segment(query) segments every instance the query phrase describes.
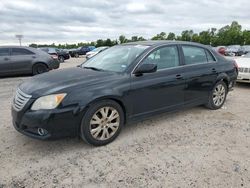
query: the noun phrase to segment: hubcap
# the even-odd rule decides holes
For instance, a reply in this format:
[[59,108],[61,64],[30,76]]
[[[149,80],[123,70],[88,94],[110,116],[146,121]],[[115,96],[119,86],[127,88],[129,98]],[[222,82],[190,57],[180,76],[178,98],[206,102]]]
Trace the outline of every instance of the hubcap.
[[40,74],[45,72],[45,68],[43,66],[40,66],[37,68],[37,72]]
[[226,95],[226,91],[225,87],[221,84],[219,84],[219,86],[218,84],[214,90],[213,95],[213,99],[214,105],[218,106],[222,105],[225,99]]
[[98,110],[95,113],[92,117],[90,121],[90,132],[93,137],[94,138],[98,140],[106,140],[110,138],[115,134],[119,127],[120,123],[120,117],[118,111],[112,107],[103,107]]

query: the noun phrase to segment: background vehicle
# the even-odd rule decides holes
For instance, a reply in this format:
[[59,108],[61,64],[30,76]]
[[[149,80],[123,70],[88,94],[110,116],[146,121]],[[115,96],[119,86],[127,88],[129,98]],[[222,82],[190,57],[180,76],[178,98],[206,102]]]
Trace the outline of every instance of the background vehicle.
[[237,78],[237,82],[243,82],[250,83],[250,53],[247,54],[242,57],[239,57],[235,58],[235,62],[236,61],[239,68],[239,74]]
[[222,55],[225,55],[226,51],[226,47],[224,46],[217,46],[219,47],[214,47],[213,49]]
[[51,56],[44,52],[40,50],[33,48],[28,47],[10,46],[3,46],[5,47],[0,47],[0,76],[2,76],[14,74],[28,74],[32,73],[34,75],[46,72],[52,69],[56,69],[59,68],[59,64],[58,60],[51,57]]
[[44,50],[42,51],[46,52],[51,55],[54,59],[58,59],[60,63],[61,62],[65,62],[63,61],[66,60],[70,58],[69,52],[68,51],[55,48],[51,48],[44,47],[39,49]]
[[240,45],[230,45],[232,46],[227,46],[225,51],[225,55],[230,56],[240,56],[244,54],[244,51]]
[[[44,139],[67,136],[75,136],[80,135],[87,143],[95,145],[104,145],[111,142],[119,135],[124,123],[140,119],[163,112],[181,109],[184,107],[190,107],[200,105],[205,105],[209,108],[215,110],[221,108],[225,102],[228,91],[233,87],[238,73],[237,67],[234,61],[226,59],[206,46],[195,43],[176,41],[146,41],[125,44],[112,47],[93,57],[79,67],[66,69],[49,73],[45,75],[41,75],[25,82],[19,86],[12,109],[12,115],[15,128],[20,132],[33,138]],[[23,104],[18,104],[19,95],[26,96]]]
[[76,57],[76,58],[80,56],[81,55],[86,55],[86,53],[93,50],[94,49],[96,48],[93,46],[82,46],[84,47],[80,47],[74,50],[69,51],[71,57]]
[[104,47],[99,47],[94,49],[91,51],[86,53],[86,59],[88,59],[103,51],[109,48],[108,46],[102,46]]
[[250,52],[250,45],[246,45],[242,46],[242,47],[244,54],[246,54]]

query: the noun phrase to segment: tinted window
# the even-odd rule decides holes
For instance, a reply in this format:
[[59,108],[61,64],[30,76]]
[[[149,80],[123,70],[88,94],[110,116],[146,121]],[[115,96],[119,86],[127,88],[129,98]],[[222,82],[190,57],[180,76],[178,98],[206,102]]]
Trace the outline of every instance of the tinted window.
[[189,46],[184,46],[182,47],[185,59],[185,64],[189,65],[190,64],[207,63],[207,57],[205,49],[197,47]]
[[210,52],[206,50],[206,53],[208,62],[210,62],[217,61],[215,59]]
[[0,48],[0,56],[8,56],[9,54],[9,49],[7,48]]
[[12,48],[12,55],[29,55],[34,54],[34,53],[26,49],[18,48]]
[[157,68],[158,70],[168,68],[175,67],[179,66],[179,61],[178,50],[176,46],[167,46],[169,47],[164,47],[157,50],[156,50],[149,55],[144,61],[144,63],[155,64],[157,64]]

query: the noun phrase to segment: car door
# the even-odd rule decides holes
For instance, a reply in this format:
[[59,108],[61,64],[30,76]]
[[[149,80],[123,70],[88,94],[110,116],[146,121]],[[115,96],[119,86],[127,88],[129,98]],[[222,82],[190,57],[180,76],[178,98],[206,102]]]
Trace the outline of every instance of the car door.
[[10,53],[9,48],[0,48],[0,76],[6,73],[12,72],[11,71],[10,57]]
[[187,86],[185,90],[185,103],[188,104],[202,104],[207,101],[209,92],[211,91],[214,85],[216,79],[218,75],[217,68],[217,63],[215,58],[210,51],[204,48],[196,46],[188,45],[182,45],[182,51],[184,58],[185,66],[184,64],[185,70],[186,82]]
[[35,53],[34,53],[27,49],[23,48],[11,48],[11,63],[14,71],[17,72],[29,72],[31,71],[32,63],[36,57]]
[[131,90],[129,94],[132,102],[132,111],[131,118],[156,112],[162,110],[173,109],[182,106],[184,101],[184,97],[185,81],[183,73],[183,68],[180,64],[180,60],[178,46],[174,45],[157,48],[153,51],[145,58],[144,58],[140,64],[148,63],[153,64],[157,64],[157,71],[153,73],[146,73],[142,75],[138,76],[134,74],[131,75]]

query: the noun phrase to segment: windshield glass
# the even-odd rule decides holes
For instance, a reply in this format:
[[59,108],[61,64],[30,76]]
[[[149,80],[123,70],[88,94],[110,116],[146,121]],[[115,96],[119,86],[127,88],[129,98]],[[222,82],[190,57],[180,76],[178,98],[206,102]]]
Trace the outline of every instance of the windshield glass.
[[150,46],[140,45],[125,45],[123,46],[115,46],[108,49],[97,55],[85,62],[82,66],[84,68],[93,68],[96,70],[110,71],[117,72],[124,72],[127,68],[145,49],[149,47]]

